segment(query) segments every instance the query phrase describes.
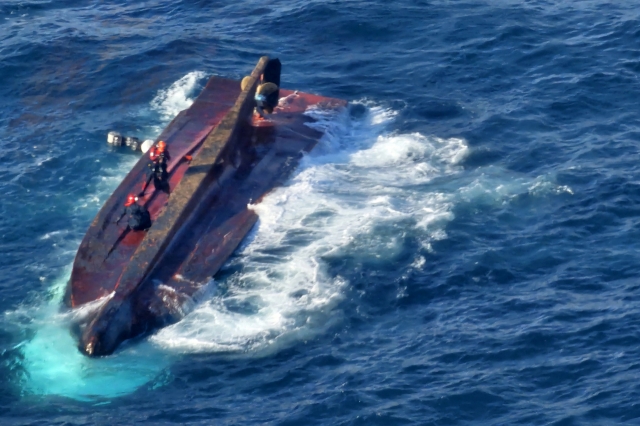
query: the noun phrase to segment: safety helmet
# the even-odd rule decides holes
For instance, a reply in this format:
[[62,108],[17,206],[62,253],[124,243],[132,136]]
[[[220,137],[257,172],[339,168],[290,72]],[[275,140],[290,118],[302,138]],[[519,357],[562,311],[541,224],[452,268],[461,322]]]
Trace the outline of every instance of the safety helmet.
[[149,156],[152,161],[155,161],[159,153],[157,148],[154,145],[149,151]]
[[164,152],[166,148],[166,143],[163,141],[159,141],[156,146],[159,152],[160,153]]
[[138,197],[132,194],[131,194],[129,195],[128,195],[125,205],[127,207],[133,205],[134,203],[138,201]]

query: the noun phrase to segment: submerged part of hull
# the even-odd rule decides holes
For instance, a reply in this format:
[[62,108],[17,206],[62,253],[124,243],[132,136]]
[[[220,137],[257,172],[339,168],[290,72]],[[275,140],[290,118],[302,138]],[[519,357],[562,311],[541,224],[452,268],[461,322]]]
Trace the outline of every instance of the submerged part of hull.
[[[337,108],[346,105],[343,101],[283,90],[280,95],[288,99],[269,120],[257,121],[253,118],[253,98],[260,76],[269,66],[268,58],[262,58],[253,72],[248,87],[241,92],[239,82],[213,77],[191,108],[179,114],[160,137],[167,142],[172,156],[170,184],[172,194],[149,190],[144,200],[152,215],[153,224],[148,232],[127,231],[112,223],[122,211],[122,205],[127,194],[135,191],[144,179],[145,158],[138,163],[98,213],[79,249],[69,285],[69,304],[75,307],[112,294],[85,327],[80,338],[80,349],[89,356],[111,354],[123,340],[178,320],[184,315],[183,307],[191,302],[234,251],[259,217],[250,207],[286,178],[304,152],[311,150],[322,135],[305,124],[312,120],[304,114],[308,107],[316,105]],[[181,159],[186,153],[194,156],[191,164]]]

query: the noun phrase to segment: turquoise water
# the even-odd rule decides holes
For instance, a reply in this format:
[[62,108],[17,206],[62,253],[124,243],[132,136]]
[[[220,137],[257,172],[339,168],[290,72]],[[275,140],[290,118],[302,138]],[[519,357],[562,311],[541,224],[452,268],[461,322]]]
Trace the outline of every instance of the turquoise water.
[[20,315],[28,317],[31,323],[26,327],[30,329],[32,335],[18,347],[22,356],[20,361],[24,370],[21,384],[24,395],[56,395],[89,402],[107,401],[111,398],[131,393],[143,386],[156,386],[169,373],[166,369],[170,364],[170,355],[149,347],[145,342],[127,347],[114,356],[97,359],[88,359],[77,350],[77,342],[69,332],[74,316],[82,313],[61,313],[60,309],[65,286],[70,274],[68,272],[53,288],[54,293],[49,303],[40,305],[29,312],[14,312],[8,317]]

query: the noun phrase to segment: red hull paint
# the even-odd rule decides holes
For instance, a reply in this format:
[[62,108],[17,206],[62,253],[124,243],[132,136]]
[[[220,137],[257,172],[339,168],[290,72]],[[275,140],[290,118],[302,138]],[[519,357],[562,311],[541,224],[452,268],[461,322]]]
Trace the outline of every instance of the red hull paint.
[[[323,134],[305,125],[313,120],[303,114],[311,105],[335,109],[346,106],[344,101],[308,94],[281,90],[281,97],[287,97],[287,102],[277,108],[270,120],[259,120],[254,117],[241,117],[238,139],[218,164],[215,178],[205,190],[200,190],[188,216],[183,215],[175,233],[154,264],[143,264],[150,269],[141,274],[141,279],[120,289],[122,279],[136,255],[141,250],[146,231],[127,231],[123,220],[120,225],[114,223],[123,211],[123,203],[129,193],[139,193],[146,178],[148,154],[142,157],[106,202],[90,226],[78,250],[68,288],[68,302],[71,307],[78,307],[113,293],[118,305],[127,304],[133,313],[131,329],[127,337],[180,319],[181,310],[175,308],[196,294],[221,267],[256,222],[258,216],[246,205],[254,204],[287,177],[303,153],[311,150]],[[184,159],[184,155],[193,155],[195,165],[205,139],[233,107],[240,94],[239,82],[213,76],[191,107],[178,115],[158,138],[166,142],[172,159],[169,165],[171,192],[176,188],[192,165]],[[171,199],[166,193],[155,190],[151,183],[143,199],[155,223]]]

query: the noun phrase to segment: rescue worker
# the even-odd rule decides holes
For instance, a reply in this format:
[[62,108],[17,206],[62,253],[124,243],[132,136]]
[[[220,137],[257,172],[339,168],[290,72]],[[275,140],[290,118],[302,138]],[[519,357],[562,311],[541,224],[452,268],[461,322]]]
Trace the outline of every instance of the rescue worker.
[[138,197],[131,194],[129,194],[124,204],[125,210],[115,223],[118,224],[126,214],[128,217],[128,226],[131,230],[135,231],[148,230],[151,226],[151,220],[149,211],[147,210],[145,206],[138,204]]
[[[257,87],[254,99],[256,103],[255,111],[261,118],[265,119],[265,113],[272,114],[274,109],[278,104],[279,98],[279,88],[277,84],[272,82],[264,82],[264,74],[261,77],[261,84]],[[249,76],[243,78],[241,85],[241,90],[245,90],[249,84],[250,78]]]
[[150,149],[149,156],[151,161],[147,164],[150,170],[150,174],[142,189],[141,196],[145,191],[152,179],[153,180],[155,189],[169,193],[168,170],[167,172],[168,162],[171,158],[168,150],[164,141],[159,141],[155,146]]
[[167,165],[167,161],[171,160],[168,150],[164,141],[159,141],[155,146],[151,148],[150,153],[150,159],[155,162],[155,161],[159,161],[163,163],[163,167],[166,171]]
[[274,109],[278,105],[279,95],[279,87],[275,83],[268,82],[260,84],[257,88],[254,99],[256,102],[256,110],[262,118],[266,118],[264,114],[272,114]]

